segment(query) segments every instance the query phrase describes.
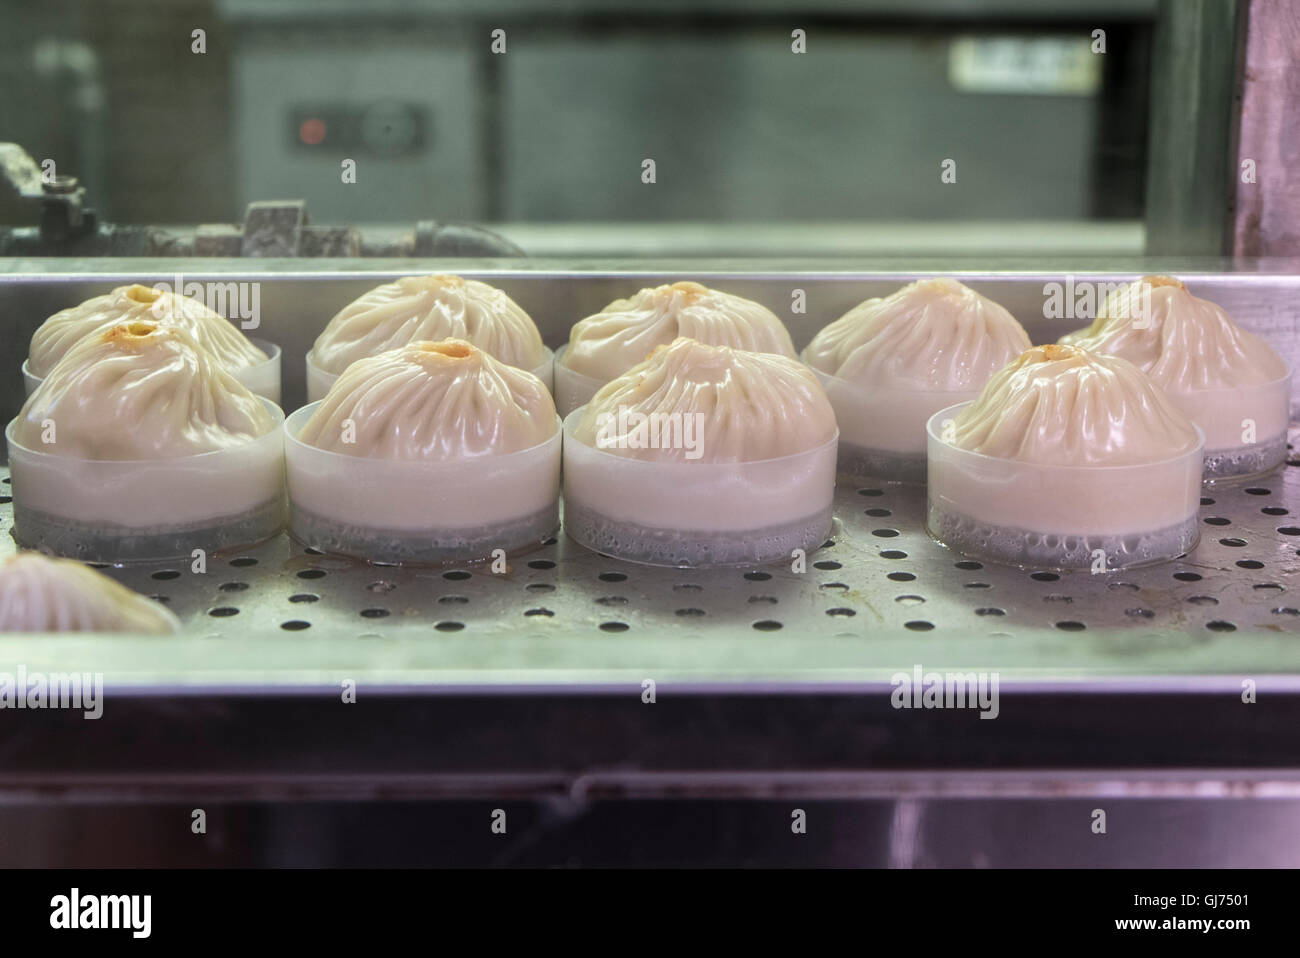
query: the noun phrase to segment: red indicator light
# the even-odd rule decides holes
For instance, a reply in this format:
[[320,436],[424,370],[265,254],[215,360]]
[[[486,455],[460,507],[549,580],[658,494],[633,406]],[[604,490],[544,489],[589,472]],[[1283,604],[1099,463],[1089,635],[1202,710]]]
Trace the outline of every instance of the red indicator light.
[[300,125],[299,134],[301,142],[307,145],[316,145],[322,142],[326,134],[326,126],[322,120],[314,118],[305,120]]

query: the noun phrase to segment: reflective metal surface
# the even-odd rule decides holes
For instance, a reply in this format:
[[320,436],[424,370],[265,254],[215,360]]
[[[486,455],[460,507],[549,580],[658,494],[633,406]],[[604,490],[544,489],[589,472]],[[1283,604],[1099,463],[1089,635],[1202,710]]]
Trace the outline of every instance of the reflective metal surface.
[[[440,801],[385,783],[378,798],[304,799],[302,787],[285,789],[275,802],[232,801],[209,789],[115,805],[102,796],[61,804],[8,800],[0,810],[7,841],[0,847],[0,862],[9,867],[64,866],[352,867],[399,866],[645,867],[802,866],[898,868],[987,867],[1295,868],[1300,862],[1293,836],[1300,816],[1300,801],[1264,794],[1256,798],[1242,781],[1196,783],[1187,790],[1224,793],[1137,797],[1113,793],[1104,779],[1089,795],[1063,795],[1048,778],[1027,795],[1007,793],[995,798],[915,793],[893,801],[885,790],[909,790],[907,781],[880,782],[881,794],[866,799],[816,793],[828,784],[804,772],[793,777],[811,787],[776,796],[688,798],[697,785],[678,779],[674,797],[551,794],[530,799],[505,780],[482,784]],[[175,822],[187,822],[197,800],[208,814],[208,833],[203,840],[176,837]],[[495,808],[508,812],[509,832],[503,836],[481,826]],[[1107,813],[1108,832],[1098,835],[1089,828],[1098,807]],[[806,815],[807,834],[790,833],[795,808]]]

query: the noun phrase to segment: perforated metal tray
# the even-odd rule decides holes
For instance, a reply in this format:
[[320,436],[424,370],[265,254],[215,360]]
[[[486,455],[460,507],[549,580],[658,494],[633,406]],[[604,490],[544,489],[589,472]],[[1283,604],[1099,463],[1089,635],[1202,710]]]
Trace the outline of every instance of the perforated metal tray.
[[[397,568],[311,553],[285,535],[237,554],[210,557],[205,574],[178,563],[107,567],[107,574],[168,604],[185,622],[185,635],[175,638],[8,638],[0,658],[36,668],[97,669],[112,683],[159,690],[313,686],[349,677],[392,688],[510,684],[554,686],[639,682],[644,676],[726,684],[734,681],[855,683],[913,667],[997,669],[1011,679],[1070,682],[1131,679],[1151,686],[1219,681],[1235,688],[1244,674],[1300,674],[1300,459],[1290,465],[1263,479],[1206,488],[1201,508],[1202,538],[1197,550],[1176,561],[1105,575],[1027,571],[965,559],[931,540],[923,530],[924,492],[911,486],[839,484],[834,532],[801,573],[784,564],[736,570],[669,570],[624,563],[589,552],[562,535],[495,575],[489,568]],[[0,503],[0,553],[13,551],[11,503]]]

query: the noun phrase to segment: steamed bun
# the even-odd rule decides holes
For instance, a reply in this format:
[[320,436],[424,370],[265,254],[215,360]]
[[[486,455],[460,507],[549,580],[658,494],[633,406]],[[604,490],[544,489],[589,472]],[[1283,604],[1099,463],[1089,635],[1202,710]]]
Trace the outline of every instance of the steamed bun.
[[1046,465],[1129,465],[1169,460],[1197,448],[1201,440],[1195,426],[1142,371],[1125,359],[1091,353],[1070,345],[1047,345],[1029,349],[990,379],[980,396],[954,417],[955,447],[997,458]]
[[796,354],[788,331],[776,316],[760,304],[692,282],[681,282],[641,290],[629,299],[616,300],[599,313],[575,323],[561,362],[573,372],[603,381],[614,378],[649,356],[657,347],[666,345],[679,337],[687,337],[706,344],[794,358]]
[[[664,461],[695,459],[707,462],[741,462],[777,458],[809,450],[830,441],[838,433],[834,413],[823,390],[813,374],[798,361],[779,355],[710,344],[683,337],[655,350],[649,358],[604,386],[588,404],[573,433],[578,441],[623,456]],[[679,442],[664,448],[648,448],[628,435],[654,416],[660,423],[686,422],[686,416],[699,416],[698,448],[692,451]]]
[[1097,353],[1121,357],[1137,366],[1170,394],[1196,390],[1233,388],[1271,382],[1285,376],[1286,364],[1271,346],[1255,335],[1237,326],[1218,304],[1191,295],[1181,281],[1167,276],[1146,276],[1108,295],[1091,327],[1066,336],[1069,342]]
[[312,352],[313,365],[330,374],[341,374],[355,361],[419,341],[464,340],[508,365],[530,370],[537,368],[547,357],[539,331],[530,316],[502,291],[487,284],[451,275],[408,276],[372,289],[335,315],[315,342]]
[[[276,425],[266,406],[182,328],[144,319],[101,328],[73,345],[26,401],[14,426],[14,437],[23,447],[48,453],[90,460],[138,460],[187,456],[242,445],[270,432]],[[43,443],[44,422],[54,422],[54,442]]]
[[179,623],[174,615],[159,604],[126,588],[110,578],[76,561],[49,557],[33,552],[23,552],[8,559],[0,568],[0,632],[113,632],[170,633],[179,630]]
[[1032,345],[1025,331],[1005,308],[954,280],[943,278],[915,282],[886,297],[867,300],[821,330],[802,354],[805,362],[824,373],[859,385],[900,389],[954,391],[979,389],[991,375]]
[[308,445],[342,454],[383,459],[441,461],[514,452],[536,446],[554,435],[558,428],[554,403],[546,386],[533,374],[511,365],[462,340],[450,339],[437,342],[419,341],[352,363],[334,384],[297,437]]
[[268,356],[249,341],[237,327],[217,313],[195,299],[137,284],[118,288],[52,315],[35,332],[31,341],[28,368],[36,378],[44,378],[73,345],[92,333],[120,323],[139,320],[177,326],[183,329],[225,368],[234,371],[266,361]]

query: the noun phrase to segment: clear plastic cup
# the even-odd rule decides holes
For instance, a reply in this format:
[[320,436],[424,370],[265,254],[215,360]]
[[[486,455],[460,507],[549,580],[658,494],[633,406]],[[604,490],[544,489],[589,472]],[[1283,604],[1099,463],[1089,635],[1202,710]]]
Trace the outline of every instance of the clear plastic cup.
[[281,375],[282,351],[278,345],[269,341],[250,337],[250,342],[267,354],[268,360],[232,371],[237,379],[253,393],[268,399],[279,405],[281,401]]
[[981,390],[948,391],[868,387],[809,367],[821,383],[834,410],[840,432],[839,471],[847,476],[917,484],[926,482],[926,422],[938,410],[975,399]]
[[509,556],[538,546],[558,530],[561,453],[559,419],[555,435],[530,449],[447,462],[400,461],[353,456],[321,449],[304,443],[297,437],[320,403],[312,403],[290,414],[284,430],[291,533],[306,545],[326,551],[374,561],[424,564],[490,559],[498,548]]
[[13,439],[16,418],[6,428],[13,496],[15,538],[22,546],[82,560],[106,562],[149,561],[190,557],[197,548],[209,553],[244,547],[278,534],[284,522],[283,412],[272,401],[262,399],[276,426],[266,435],[235,447],[188,456],[126,461],[77,459],[26,448]]
[[569,536],[593,551],[631,561],[672,567],[743,566],[790,559],[797,548],[809,553],[824,542],[831,528],[838,435],[810,450],[774,459],[729,463],[695,461],[657,462],[625,457],[586,445],[572,436],[583,409],[577,409],[564,420],[564,527]]
[[1289,366],[1284,376],[1270,382],[1253,386],[1168,393],[1170,399],[1203,430],[1205,436],[1204,481],[1211,482],[1247,478],[1267,472],[1281,465],[1286,460],[1286,445],[1290,414],[1292,371]]
[[566,417],[573,411],[587,403],[607,382],[575,372],[567,367],[563,362],[563,357],[567,348],[567,344],[559,349],[555,355],[554,382],[554,394],[557,410],[562,417]]
[[1199,536],[1198,515],[1204,438],[1194,449],[1167,460],[1134,465],[1100,466],[1045,465],[996,458],[956,447],[942,438],[945,421],[955,418],[965,403],[937,411],[927,422],[927,528],[931,536],[947,546],[973,557],[1034,569],[1110,571],[1180,556],[1196,546]]

